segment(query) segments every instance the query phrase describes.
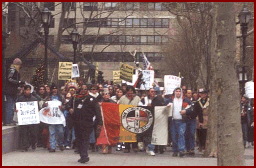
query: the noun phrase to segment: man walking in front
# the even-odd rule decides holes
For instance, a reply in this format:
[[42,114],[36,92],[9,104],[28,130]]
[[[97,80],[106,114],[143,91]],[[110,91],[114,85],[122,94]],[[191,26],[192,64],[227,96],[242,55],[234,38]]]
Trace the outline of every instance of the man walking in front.
[[171,133],[172,135],[172,139],[173,147],[172,145],[173,155],[174,157],[178,156],[178,152],[179,154],[179,156],[182,157],[185,155],[185,137],[186,123],[186,119],[185,119],[187,115],[190,115],[191,111],[191,103],[188,99],[183,97],[182,94],[182,89],[178,87],[174,91],[174,96],[172,100],[173,102],[173,116]]

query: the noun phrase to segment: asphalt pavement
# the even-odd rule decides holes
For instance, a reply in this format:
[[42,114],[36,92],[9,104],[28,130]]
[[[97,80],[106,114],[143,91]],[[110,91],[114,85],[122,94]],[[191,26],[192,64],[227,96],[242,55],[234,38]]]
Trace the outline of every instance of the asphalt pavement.
[[[171,148],[169,146],[164,154],[156,154],[156,156],[150,156],[143,152],[133,153],[135,152],[127,153],[123,153],[123,151],[115,151],[111,154],[103,154],[99,152],[89,152],[90,162],[83,164],[76,161],[80,158],[79,154],[75,154],[73,150],[66,150],[62,151],[58,150],[54,153],[49,153],[46,149],[38,148],[33,152],[31,148],[26,152],[16,151],[8,153],[2,155],[2,166],[86,166],[148,166],[217,166],[217,158],[206,158],[202,157],[202,154],[197,151],[195,156],[176,157],[172,157],[172,152],[170,152]],[[254,147],[245,149],[245,160],[246,166],[254,166]]]

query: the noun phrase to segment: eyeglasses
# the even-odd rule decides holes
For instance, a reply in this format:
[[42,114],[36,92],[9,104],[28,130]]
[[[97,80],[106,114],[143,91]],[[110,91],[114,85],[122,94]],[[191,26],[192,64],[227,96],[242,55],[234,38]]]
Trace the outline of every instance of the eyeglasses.
[[109,93],[105,93],[104,95],[109,95]]
[[68,91],[75,91],[75,89],[71,89]]

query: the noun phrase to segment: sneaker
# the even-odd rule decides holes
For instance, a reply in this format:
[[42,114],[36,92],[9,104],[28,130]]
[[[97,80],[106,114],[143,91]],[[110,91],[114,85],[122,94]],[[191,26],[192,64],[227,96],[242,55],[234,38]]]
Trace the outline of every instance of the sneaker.
[[178,155],[177,151],[176,153],[175,151],[172,156],[175,157],[179,156]]
[[154,151],[147,151],[148,155],[152,156],[156,156],[155,155]]
[[182,157],[186,154],[184,152],[180,152],[179,155],[181,157]]
[[89,161],[89,157],[85,157],[87,158],[80,158],[78,161],[78,162],[83,163],[85,163]]
[[144,149],[144,143],[142,142],[138,142],[138,149],[141,151],[145,150]]
[[66,150],[70,150],[72,148],[70,146],[66,146],[65,148]]
[[50,153],[55,152],[55,149],[51,149],[50,147],[49,151]]

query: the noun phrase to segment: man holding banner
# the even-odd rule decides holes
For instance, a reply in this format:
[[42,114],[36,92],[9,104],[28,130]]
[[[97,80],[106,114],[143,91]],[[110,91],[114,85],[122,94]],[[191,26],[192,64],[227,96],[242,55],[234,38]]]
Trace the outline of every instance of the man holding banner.
[[[20,141],[20,145],[22,152],[28,151],[29,146],[30,147],[31,145],[33,150],[37,149],[36,148],[37,134],[37,129],[39,121],[38,108],[37,100],[34,96],[31,95],[31,86],[27,84],[24,88],[24,94],[18,98],[16,105],[16,110],[18,118],[19,129]],[[19,102],[28,102],[27,105]],[[27,108],[23,106],[31,106],[32,108]],[[34,104],[33,108],[31,104]]]
[[[131,86],[127,86],[126,90],[126,94],[121,97],[118,104],[129,105],[138,106],[139,102],[140,102],[140,98],[134,94],[136,93],[135,89]],[[126,142],[125,144],[125,148],[124,153],[129,153],[130,151],[130,144],[131,144],[130,142]],[[136,152],[138,151],[137,145],[137,142],[132,142],[132,147],[135,153]]]

